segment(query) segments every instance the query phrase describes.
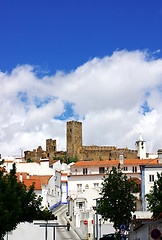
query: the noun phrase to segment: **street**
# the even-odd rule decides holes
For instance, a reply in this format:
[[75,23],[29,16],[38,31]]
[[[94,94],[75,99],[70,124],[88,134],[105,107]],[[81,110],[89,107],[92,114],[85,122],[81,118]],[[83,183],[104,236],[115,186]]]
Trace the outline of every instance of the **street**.
[[[72,228],[73,227],[70,227],[70,231],[67,231],[67,228],[63,227],[59,227],[57,228],[56,229],[55,240],[62,240],[66,239],[77,240],[81,240],[81,239]],[[67,223],[67,222],[64,216],[65,216],[65,215],[67,211],[67,205],[62,205],[60,206],[56,209],[53,210],[53,212],[57,217],[57,223],[59,223],[59,225],[66,225]]]

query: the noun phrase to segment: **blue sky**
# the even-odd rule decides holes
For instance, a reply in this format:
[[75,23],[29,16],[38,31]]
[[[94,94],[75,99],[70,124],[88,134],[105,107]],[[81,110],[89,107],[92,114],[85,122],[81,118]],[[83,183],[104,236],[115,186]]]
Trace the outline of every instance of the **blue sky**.
[[56,1],[54,0],[30,0],[26,1],[18,0],[1,0],[0,3],[1,8],[0,21],[1,36],[0,41],[0,70],[5,71],[10,71],[19,64],[29,64],[39,66],[45,71],[49,71],[50,75],[54,73],[58,70],[62,70],[66,72],[70,71],[85,63],[87,61],[96,57],[103,57],[107,55],[111,55],[117,49],[121,50],[125,49],[130,50],[142,49],[141,50],[147,49],[152,52],[162,48],[162,4],[161,0],[122,0],[100,0],[102,1],[94,0],[83,1],[65,0]]
[[127,147],[134,149],[134,144],[141,132],[146,141],[148,152],[156,152],[158,148],[162,148],[161,144],[162,140],[162,96],[161,92],[162,86],[162,0],[135,0],[104,0],[98,1],[94,0],[80,1],[66,0],[54,1],[30,0],[26,1],[14,0],[0,0],[0,84],[1,88],[0,97],[0,152],[4,155],[19,154],[20,148],[24,150],[31,150],[40,145],[45,149],[45,139],[50,138],[56,139],[58,150],[66,150],[66,141],[65,134],[67,120],[78,120],[83,122],[83,145],[114,145],[118,147]]

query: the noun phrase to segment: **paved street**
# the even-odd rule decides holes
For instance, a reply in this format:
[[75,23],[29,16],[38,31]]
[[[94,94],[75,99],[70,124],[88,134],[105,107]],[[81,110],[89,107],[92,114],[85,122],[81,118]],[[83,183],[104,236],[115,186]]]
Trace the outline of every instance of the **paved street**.
[[[55,240],[64,240],[68,239],[75,240],[81,240],[81,239],[76,233],[72,227],[70,227],[70,231],[66,231],[68,230],[64,227],[59,227],[61,228],[56,228],[56,236]],[[67,205],[62,205],[60,206],[52,212],[57,216],[57,221],[59,224],[60,225],[66,225],[67,223],[66,219],[65,218],[65,214],[67,211]]]

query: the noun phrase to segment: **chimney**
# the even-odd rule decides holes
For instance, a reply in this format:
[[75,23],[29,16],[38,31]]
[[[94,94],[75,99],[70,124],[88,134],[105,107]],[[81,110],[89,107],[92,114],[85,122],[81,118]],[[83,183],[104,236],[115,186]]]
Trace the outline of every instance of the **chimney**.
[[119,161],[122,166],[123,163],[123,151],[120,151],[119,156]]
[[40,159],[40,165],[44,167],[45,168],[49,168],[49,159]]
[[162,164],[162,149],[158,149],[157,154],[158,152],[158,163],[161,164]]

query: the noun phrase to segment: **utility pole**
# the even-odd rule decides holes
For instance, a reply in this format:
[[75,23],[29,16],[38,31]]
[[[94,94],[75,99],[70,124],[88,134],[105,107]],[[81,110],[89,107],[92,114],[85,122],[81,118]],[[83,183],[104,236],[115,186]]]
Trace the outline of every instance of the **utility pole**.
[[97,213],[98,205],[98,200],[101,198],[97,198],[92,200],[96,200],[96,208],[95,206],[96,214],[96,238],[94,239],[98,240],[98,236],[99,238],[98,233],[98,211]]
[[93,216],[93,240],[95,240],[95,213]]
[[97,213],[98,205],[98,199],[96,199],[96,239],[98,240],[98,211]]

